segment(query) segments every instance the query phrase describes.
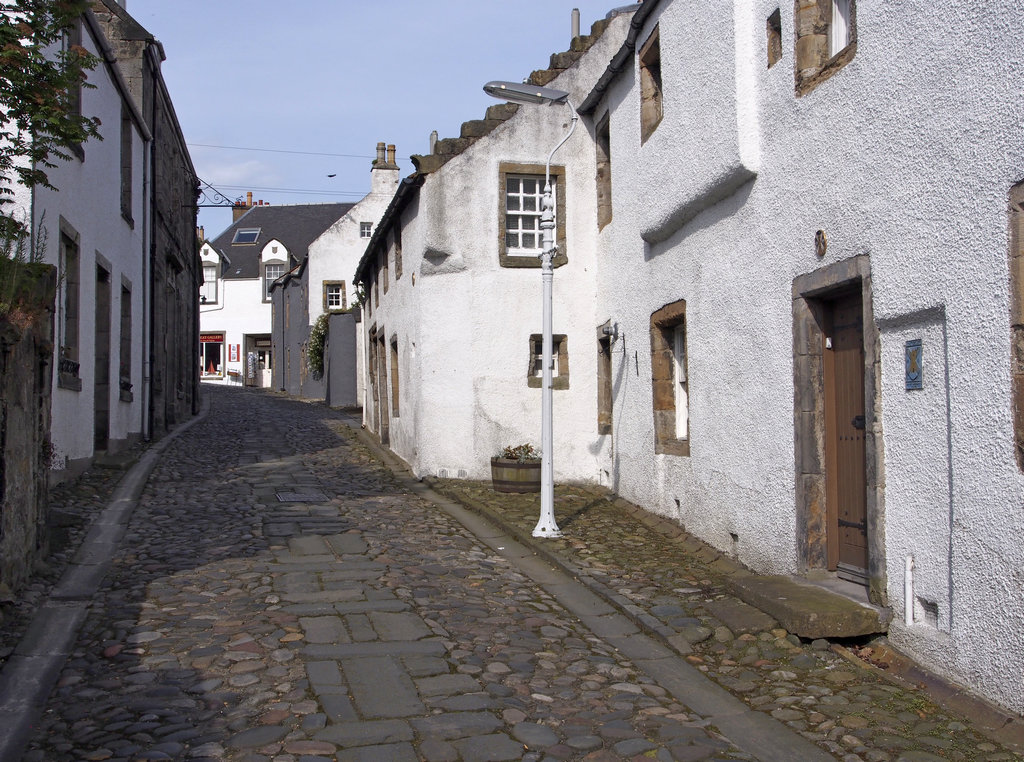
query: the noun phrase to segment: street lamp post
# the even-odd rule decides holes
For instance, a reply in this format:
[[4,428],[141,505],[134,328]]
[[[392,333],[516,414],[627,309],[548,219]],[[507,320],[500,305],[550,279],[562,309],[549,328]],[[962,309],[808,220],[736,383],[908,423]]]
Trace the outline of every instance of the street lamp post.
[[553,258],[557,248],[554,235],[555,221],[554,201],[550,181],[550,165],[555,152],[572,136],[578,120],[578,114],[568,99],[568,93],[560,90],[514,82],[492,81],[483,86],[486,93],[496,98],[522,104],[541,105],[558,103],[568,106],[571,114],[571,125],[569,131],[551,151],[546,162],[544,191],[541,203],[542,211],[540,226],[542,233],[542,251],[540,255],[543,287],[542,387],[541,492],[541,508],[539,520],[533,531],[533,537],[557,538],[562,536],[554,514],[552,391],[553,348],[552,331],[552,312]]

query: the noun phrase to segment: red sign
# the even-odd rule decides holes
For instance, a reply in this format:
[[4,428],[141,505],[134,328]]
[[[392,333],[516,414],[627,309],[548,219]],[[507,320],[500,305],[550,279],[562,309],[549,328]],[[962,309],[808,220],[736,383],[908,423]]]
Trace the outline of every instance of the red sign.
[[223,334],[200,334],[200,341],[203,343],[219,343],[223,341]]

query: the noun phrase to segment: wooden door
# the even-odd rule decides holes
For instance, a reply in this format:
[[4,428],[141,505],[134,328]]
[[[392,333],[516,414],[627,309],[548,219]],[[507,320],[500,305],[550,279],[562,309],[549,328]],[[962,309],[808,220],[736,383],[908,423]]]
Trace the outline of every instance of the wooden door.
[[829,568],[837,570],[842,577],[867,583],[868,551],[866,517],[866,494],[864,362],[862,297],[859,291],[826,302],[826,328],[823,346],[826,426],[826,485],[828,508],[828,546]]

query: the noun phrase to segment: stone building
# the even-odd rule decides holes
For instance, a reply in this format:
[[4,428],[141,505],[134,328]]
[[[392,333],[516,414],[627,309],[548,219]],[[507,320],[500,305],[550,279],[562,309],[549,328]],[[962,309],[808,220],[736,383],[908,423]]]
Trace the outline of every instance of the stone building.
[[113,48],[130,92],[152,136],[146,170],[153,191],[147,196],[149,229],[148,256],[149,264],[148,357],[144,358],[149,387],[146,397],[144,435],[157,437],[198,411],[198,369],[194,361],[199,352],[198,305],[195,298],[201,281],[195,227],[198,182],[160,65],[166,58],[163,46],[114,0],[94,0],[93,10]]
[[[756,570],[827,582],[893,612],[889,640],[932,669],[1007,708],[1024,712],[1020,682],[1024,669],[1024,514],[1024,373],[1017,340],[1024,322],[1020,224],[1024,202],[1024,131],[1017,78],[1005,62],[1022,60],[1024,19],[1010,6],[938,0],[923,19],[910,8],[834,0],[753,0],[712,6],[672,0],[647,0],[630,14],[613,18],[602,36],[567,69],[535,72],[530,81],[568,91],[582,116],[582,126],[556,157],[556,200],[562,263],[555,271],[554,330],[558,344],[554,461],[556,477],[606,484],[628,499],[668,518]],[[403,182],[359,266],[367,360],[364,421],[418,474],[482,477],[498,445],[538,438],[540,394],[529,386],[539,319],[540,278],[509,255],[511,197],[521,201],[543,155],[563,134],[568,119],[560,107],[499,107],[417,162],[417,172]]]
[[[194,195],[195,177],[158,68],[163,56],[158,44],[114,2],[96,2],[67,43],[79,43],[98,56],[101,63],[87,75],[92,88],[82,88],[80,102],[83,113],[100,117],[102,140],[85,143],[70,161],[62,162],[48,174],[56,190],[36,186],[31,195],[31,212],[38,245],[58,271],[52,422],[52,477],[59,480],[76,474],[89,465],[98,453],[112,453],[154,433],[152,369],[186,356],[191,348],[186,327],[177,346],[153,346],[154,323],[163,319],[161,311],[153,311],[154,273],[170,257],[182,265],[176,285],[189,300],[197,287]],[[179,421],[190,413],[195,391],[184,381],[174,391]],[[166,239],[154,233],[158,218],[172,220],[176,238]],[[155,128],[164,133],[155,141]]]

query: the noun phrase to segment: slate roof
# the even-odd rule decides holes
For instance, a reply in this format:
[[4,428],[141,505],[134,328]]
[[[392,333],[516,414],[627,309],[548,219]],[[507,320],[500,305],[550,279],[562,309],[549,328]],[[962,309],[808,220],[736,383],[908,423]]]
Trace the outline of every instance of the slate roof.
[[[322,204],[288,205],[255,205],[214,239],[210,242],[215,250],[226,255],[230,265],[223,270],[224,279],[248,279],[260,277],[260,255],[266,243],[275,239],[284,244],[292,258],[287,270],[307,258],[309,245],[354,207],[355,203],[328,203]],[[255,244],[232,244],[235,234],[239,228],[260,228],[261,232]]]

